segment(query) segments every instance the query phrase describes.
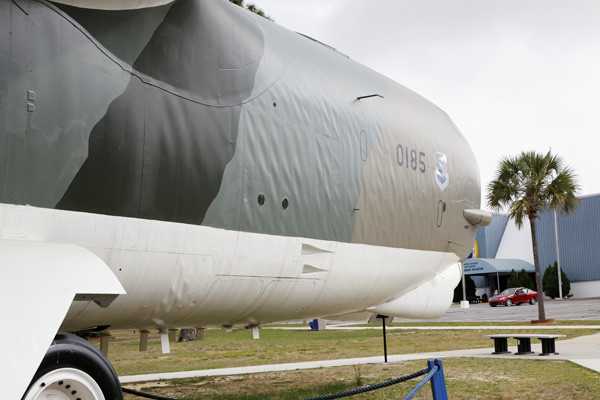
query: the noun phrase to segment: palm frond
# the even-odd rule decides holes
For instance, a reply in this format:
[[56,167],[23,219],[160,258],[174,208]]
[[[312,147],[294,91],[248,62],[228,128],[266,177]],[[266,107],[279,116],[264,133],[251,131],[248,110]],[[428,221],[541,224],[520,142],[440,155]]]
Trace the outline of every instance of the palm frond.
[[508,208],[510,217],[514,219],[518,227],[522,226],[524,217],[537,218],[540,211],[548,207],[569,212],[576,210],[578,201],[577,197],[579,189],[576,176],[572,170],[566,167],[562,158],[549,152],[545,155],[530,151],[524,152],[515,157],[505,157],[501,159],[495,179],[488,184],[487,199],[489,206],[496,210]]

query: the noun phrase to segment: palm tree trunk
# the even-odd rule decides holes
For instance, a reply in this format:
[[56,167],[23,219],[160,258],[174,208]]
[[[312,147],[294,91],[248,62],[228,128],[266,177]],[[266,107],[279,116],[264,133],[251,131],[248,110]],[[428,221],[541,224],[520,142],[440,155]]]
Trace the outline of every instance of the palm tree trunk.
[[544,302],[544,294],[542,281],[542,277],[539,259],[537,242],[536,231],[536,226],[535,222],[536,218],[536,215],[529,215],[529,218],[531,230],[533,251],[536,283],[538,296],[538,316],[539,320],[546,320]]

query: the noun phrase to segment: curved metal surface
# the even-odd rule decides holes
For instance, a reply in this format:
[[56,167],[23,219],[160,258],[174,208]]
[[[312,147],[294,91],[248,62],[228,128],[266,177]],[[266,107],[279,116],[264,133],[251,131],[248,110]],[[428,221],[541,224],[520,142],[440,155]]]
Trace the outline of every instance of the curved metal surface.
[[[106,265],[90,251],[81,247],[67,244],[37,242],[30,240],[18,240],[0,239],[0,308],[4,329],[0,329],[0,341],[8,345],[0,346],[0,357],[4,367],[0,379],[6,398],[16,399],[21,397],[53,339],[76,294],[83,294],[88,300],[101,299],[108,303],[118,295],[124,293],[122,285]],[[15,326],[21,332],[17,335],[13,335]],[[3,222],[7,214],[1,213]],[[98,305],[91,303],[95,307],[101,309]],[[3,229],[3,238],[7,232]]]
[[149,8],[171,3],[177,0],[52,0],[53,2],[89,9],[114,10],[119,10],[138,9]]
[[0,110],[3,120],[0,154],[0,235],[78,244],[94,251],[112,270],[129,293],[104,310],[93,305],[74,304],[64,325],[72,329],[98,324],[140,328],[264,322],[290,318],[361,311],[398,299],[418,287],[431,295],[444,285],[426,284],[471,252],[476,228],[464,217],[464,210],[477,210],[480,197],[479,176],[471,149],[446,114],[421,96],[315,41],[282,28],[223,0],[182,0],[137,10],[96,10],[36,0],[0,2]]
[[[478,209],[479,179],[472,152],[446,114],[420,96],[316,42],[289,31],[226,2],[203,0],[184,0],[154,8],[135,11],[88,10],[66,6],[55,8],[42,1],[18,0],[29,14],[9,5],[3,16],[12,22],[11,46],[4,51],[1,82],[12,82],[4,90],[3,109],[12,115],[4,134],[3,161],[7,179],[1,182],[0,201],[129,217],[190,223],[251,232],[447,252],[449,241],[464,244],[459,257],[468,256],[475,229],[465,228],[464,209]],[[447,204],[443,225],[435,221],[439,201]],[[24,93],[31,92],[33,112],[19,106]],[[380,97],[357,99],[363,93],[381,92]],[[40,29],[25,29],[31,20]],[[256,200],[260,194],[265,198],[262,205]]]
[[[140,329],[242,324],[256,326],[265,322],[370,311],[412,317],[439,315],[446,307],[460,275],[455,263],[469,255],[475,235],[480,195],[479,173],[470,147],[446,114],[426,99],[320,43],[286,30],[225,0],[131,1],[68,0],[52,3],[41,0],[0,1],[0,245],[8,243],[7,251],[0,252],[3,270],[22,261],[28,268],[13,270],[39,279],[2,280],[3,304],[11,304],[9,322],[39,336],[33,347],[23,342],[11,349],[13,358],[39,359],[60,324],[67,331],[102,326]],[[76,302],[66,311],[74,297],[104,303],[95,293],[113,293],[111,288],[95,286],[95,274],[114,276],[127,292],[103,309],[93,302]],[[26,246],[34,250],[21,259],[4,259]],[[24,328],[19,314],[29,314],[31,329]],[[27,376],[26,371],[15,369],[15,376]],[[83,247],[97,256],[79,253]],[[24,346],[37,353],[21,353]],[[65,265],[58,261],[73,256]]]

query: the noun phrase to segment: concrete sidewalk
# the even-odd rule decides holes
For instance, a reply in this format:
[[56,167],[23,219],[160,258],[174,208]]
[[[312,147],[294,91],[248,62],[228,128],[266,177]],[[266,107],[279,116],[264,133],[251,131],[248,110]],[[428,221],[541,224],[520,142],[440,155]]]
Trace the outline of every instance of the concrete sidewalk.
[[[517,346],[508,346],[512,354],[492,355],[494,348],[470,349],[439,352],[407,354],[401,355],[388,355],[388,362],[393,363],[413,360],[458,357],[502,358],[511,359],[519,358],[524,359],[539,359],[546,360],[551,359],[568,360],[590,369],[600,372],[600,332],[594,335],[578,337],[573,339],[557,341],[556,348],[558,355],[541,356],[537,354],[541,352],[541,344],[532,344],[532,350],[536,354],[518,356],[513,354],[517,351]],[[289,370],[309,369],[366,364],[384,363],[383,356],[332,360],[281,364],[204,370],[125,376],[119,377],[122,384],[161,380],[163,379],[188,378],[210,376],[222,376],[284,371]]]
[[[386,331],[397,330],[483,330],[487,329],[492,330],[539,330],[564,329],[568,330],[573,329],[585,329],[598,330],[600,333],[600,325],[549,325],[541,324],[539,325],[520,325],[512,326],[508,325],[500,326],[464,326],[460,325],[452,326],[386,326]],[[365,330],[369,329],[376,330],[382,330],[382,326],[353,326],[342,324],[337,324],[333,325],[327,325],[326,330]],[[262,329],[296,330],[307,330],[306,327],[266,327]]]

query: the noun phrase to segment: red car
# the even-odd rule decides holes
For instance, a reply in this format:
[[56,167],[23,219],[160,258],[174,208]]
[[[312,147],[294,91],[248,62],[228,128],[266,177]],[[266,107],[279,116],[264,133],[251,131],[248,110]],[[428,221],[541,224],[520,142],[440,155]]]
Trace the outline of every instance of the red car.
[[519,305],[523,303],[528,303],[532,305],[536,304],[537,300],[537,292],[527,288],[521,287],[519,288],[510,288],[506,289],[499,294],[497,294],[490,298],[488,303],[492,307],[499,305],[511,306],[513,304]]

